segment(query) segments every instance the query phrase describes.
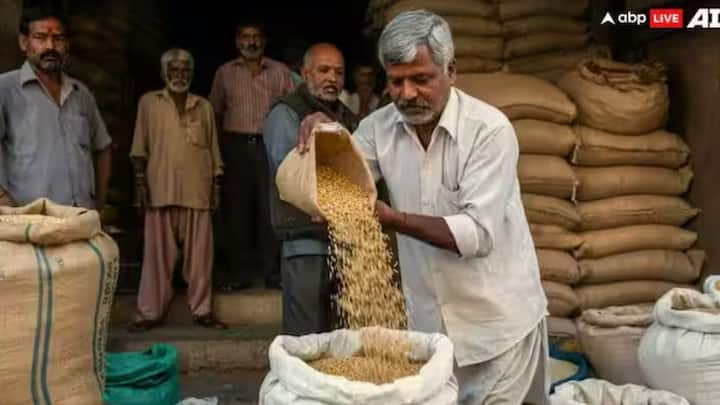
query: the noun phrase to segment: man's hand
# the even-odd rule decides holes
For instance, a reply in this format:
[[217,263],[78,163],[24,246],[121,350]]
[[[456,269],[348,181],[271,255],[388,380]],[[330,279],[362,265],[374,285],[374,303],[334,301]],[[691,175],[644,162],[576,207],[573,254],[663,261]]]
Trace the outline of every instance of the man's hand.
[[143,176],[135,176],[135,196],[133,206],[138,209],[139,213],[143,213],[146,208],[148,207],[150,198],[146,178]]
[[393,227],[403,223],[404,221],[404,215],[398,211],[392,208],[387,204],[381,200],[377,200],[375,206],[375,212],[381,224],[386,225]]
[[302,122],[299,129],[297,149],[301,155],[307,152],[310,148],[309,141],[314,127],[318,124],[332,122],[332,121],[324,112],[316,112],[305,117]]
[[220,210],[221,192],[221,177],[215,177],[213,184],[211,197],[210,208],[212,212]]

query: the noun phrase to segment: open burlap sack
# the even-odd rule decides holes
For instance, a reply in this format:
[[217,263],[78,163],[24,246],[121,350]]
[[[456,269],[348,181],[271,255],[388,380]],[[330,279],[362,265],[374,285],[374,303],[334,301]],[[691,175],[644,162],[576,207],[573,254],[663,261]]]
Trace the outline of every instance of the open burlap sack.
[[566,252],[558,250],[538,249],[536,251],[542,279],[548,281],[556,282],[561,284],[570,285],[576,284],[580,278],[580,274],[578,265],[576,261],[571,255]]
[[455,0],[451,1],[439,0],[401,0],[387,7],[385,14],[385,22],[389,23],[394,17],[403,12],[424,9],[443,16],[456,16],[493,17],[497,16],[497,5],[493,2],[488,1],[466,0]]
[[572,288],[566,285],[550,281],[542,281],[543,288],[548,300],[548,311],[551,316],[566,318],[570,317],[578,311],[579,307],[578,299]]
[[629,136],[611,133],[582,126],[574,126],[574,131],[577,136],[577,145],[572,155],[572,163],[582,166],[604,166],[627,165],[658,166],[670,168],[677,168],[682,166],[687,162],[690,150],[687,144],[677,135],[661,130],[655,131],[645,135]]
[[[84,209],[57,205],[44,198],[17,208],[0,207],[0,295],[2,302],[0,345],[0,384],[4,391],[0,400],[3,405],[25,405],[34,403],[79,404],[101,404],[105,381],[105,346],[111,309],[118,273],[118,247],[112,239],[102,232],[97,212]],[[30,222],[19,216],[33,215],[39,222]]]
[[496,72],[502,70],[502,62],[496,60],[476,57],[468,56],[461,56],[456,58],[457,69],[459,73],[483,73]]
[[456,86],[465,92],[498,108],[512,120],[527,118],[553,122],[561,124],[570,124],[576,116],[576,107],[564,93],[557,87],[541,79],[526,75],[503,73],[493,73],[491,74],[458,74],[456,82]]
[[683,199],[675,196],[649,195],[628,195],[578,203],[577,208],[581,221],[581,230],[594,230],[635,225],[656,224],[682,226],[700,212]]
[[565,16],[543,15],[534,15],[503,22],[502,27],[503,35],[507,38],[513,38],[541,33],[551,33],[582,34],[588,32],[589,26],[587,21],[582,20]]
[[693,288],[686,284],[649,280],[636,280],[634,281],[627,281],[593,285],[580,285],[573,290],[577,297],[581,309],[598,309],[613,306],[638,304],[642,303],[655,302],[667,292],[674,288]]
[[654,305],[650,304],[639,304],[641,305],[616,306],[600,309],[585,310],[577,321],[578,334],[583,351],[592,365],[595,372],[598,377],[616,384],[631,384],[647,385],[638,362],[637,353],[643,334],[653,320],[652,313]]
[[503,31],[503,27],[498,21],[488,18],[473,16],[460,16],[452,15],[450,16],[446,16],[445,19],[450,27],[453,35],[466,35],[484,37],[490,37],[501,36]]
[[553,155],[561,157],[567,157],[575,145],[576,139],[571,127],[567,125],[556,124],[551,122],[528,119],[520,119],[512,122],[518,141],[521,154]]
[[580,201],[594,200],[625,195],[643,194],[658,195],[681,195],[687,191],[693,176],[692,170],[688,166],[677,170],[658,167],[636,166],[590,167],[575,167],[573,169],[578,182],[575,196],[575,200]]
[[579,261],[579,268],[581,277],[579,281],[583,284],[598,284],[621,281],[644,280],[652,280],[682,283],[694,283],[700,275],[703,266],[705,255],[702,250],[693,250],[686,252],[671,250],[642,250],[594,259],[584,259]]
[[504,58],[508,59],[533,55],[541,54],[545,52],[572,50],[578,49],[583,47],[589,43],[591,37],[589,33],[565,33],[550,32],[546,33],[536,33],[518,37],[509,40],[505,43],[504,52]]
[[317,166],[329,166],[346,175],[368,193],[370,205],[374,206],[377,196],[377,192],[373,177],[366,162],[358,148],[354,145],[350,133],[338,123],[319,124],[314,128],[309,142],[310,150],[302,155],[296,150],[291,151],[279,167],[276,178],[277,186],[280,198],[312,216],[322,216],[317,197]]
[[559,15],[562,16],[579,17],[585,14],[590,0],[502,0],[497,3],[499,3],[499,16],[502,21],[506,21],[531,16]]
[[568,199],[573,196],[577,182],[572,169],[568,163],[563,159],[555,156],[543,155],[523,155],[519,156],[518,167],[518,176],[521,188],[523,192],[532,193]]
[[522,198],[523,204],[528,221],[532,223],[546,225],[555,225],[570,230],[578,229],[580,218],[574,205],[569,201],[553,197],[528,193],[523,193]]
[[494,60],[498,60],[502,59],[504,46],[504,39],[500,37],[482,37],[466,35],[458,35],[453,37],[456,57],[473,57]]
[[667,249],[674,250],[688,250],[697,240],[697,233],[682,228],[666,225],[636,225],[626,227],[584,232],[580,234],[583,242],[574,252],[576,258],[580,259],[589,258],[599,258],[624,253],[642,250]]
[[665,126],[669,104],[668,90],[666,84],[665,67],[658,63],[649,63],[632,65],[604,59],[592,59],[584,62],[560,80],[558,84],[571,98],[577,104],[578,112],[577,122],[585,126],[606,130],[612,132],[631,134],[645,134]]
[[576,248],[582,243],[582,239],[578,235],[559,226],[553,225],[547,225],[530,223],[529,225],[534,244],[536,248],[570,251]]

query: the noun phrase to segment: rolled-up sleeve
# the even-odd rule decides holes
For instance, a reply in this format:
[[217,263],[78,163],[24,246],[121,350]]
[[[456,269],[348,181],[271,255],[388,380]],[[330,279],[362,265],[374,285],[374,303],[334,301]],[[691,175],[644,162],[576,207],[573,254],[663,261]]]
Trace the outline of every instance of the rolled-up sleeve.
[[463,257],[481,257],[489,255],[493,250],[497,233],[505,219],[507,207],[513,194],[513,190],[517,185],[518,146],[514,130],[508,121],[493,129],[484,140],[473,146],[457,190],[460,213],[443,217],[455,239],[458,250]]
[[362,120],[353,134],[352,138],[353,142],[359,149],[366,161],[373,176],[375,182],[379,181],[382,177],[382,175],[379,164],[374,134],[374,129],[370,121],[371,120]]

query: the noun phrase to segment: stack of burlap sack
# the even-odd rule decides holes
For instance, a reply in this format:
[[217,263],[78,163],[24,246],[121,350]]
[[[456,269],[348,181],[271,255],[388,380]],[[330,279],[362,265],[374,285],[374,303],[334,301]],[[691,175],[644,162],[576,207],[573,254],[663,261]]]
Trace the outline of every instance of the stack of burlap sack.
[[490,0],[374,0],[369,3],[368,15],[372,29],[379,31],[396,16],[402,12],[421,9],[431,11],[444,17],[450,26],[454,38],[455,50],[459,71],[464,73],[497,71],[502,70],[504,46],[503,28],[498,18],[498,4]]
[[608,48],[592,45],[587,12],[589,1],[585,0],[429,0],[371,0],[368,7],[367,16],[370,31],[378,32],[399,13],[412,10],[423,9],[437,13],[447,19],[453,34],[459,73],[476,73],[501,71],[529,74],[554,82],[584,59],[596,56],[610,57]]
[[577,115],[575,104],[556,86],[533,76],[503,73],[458,75],[457,86],[466,92],[497,107],[506,114],[513,124],[518,139],[519,149],[518,176],[522,193],[523,202],[537,252],[543,282],[549,301],[549,311],[553,316],[568,318],[578,309],[578,303],[571,287],[579,281],[578,265],[571,252],[582,245],[582,240],[575,232],[580,228],[580,218],[572,200],[578,182],[567,159],[576,143],[571,124]]
[[587,12],[589,0],[498,0],[498,15],[502,25],[505,44],[503,54],[504,70],[508,72],[529,74],[554,82],[584,59],[597,55],[610,56],[608,49],[591,45],[591,37]]

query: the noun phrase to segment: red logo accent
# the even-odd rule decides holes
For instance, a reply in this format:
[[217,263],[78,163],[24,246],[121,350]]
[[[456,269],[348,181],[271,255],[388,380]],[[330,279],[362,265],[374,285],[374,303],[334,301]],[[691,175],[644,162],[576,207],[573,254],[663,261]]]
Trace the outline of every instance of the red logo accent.
[[650,28],[684,28],[683,9],[650,9],[649,15],[650,19],[649,24]]

